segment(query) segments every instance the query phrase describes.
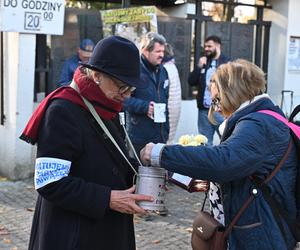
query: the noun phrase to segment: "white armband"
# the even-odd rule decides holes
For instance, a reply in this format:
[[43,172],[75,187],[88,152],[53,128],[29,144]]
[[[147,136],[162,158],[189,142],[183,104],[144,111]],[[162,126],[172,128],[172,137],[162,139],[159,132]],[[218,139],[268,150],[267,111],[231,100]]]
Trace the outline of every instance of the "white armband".
[[69,172],[70,172],[71,162],[66,160],[55,158],[46,157],[36,158],[35,171],[34,181],[35,183],[35,189],[38,189],[48,184],[59,180],[66,176],[68,176]]

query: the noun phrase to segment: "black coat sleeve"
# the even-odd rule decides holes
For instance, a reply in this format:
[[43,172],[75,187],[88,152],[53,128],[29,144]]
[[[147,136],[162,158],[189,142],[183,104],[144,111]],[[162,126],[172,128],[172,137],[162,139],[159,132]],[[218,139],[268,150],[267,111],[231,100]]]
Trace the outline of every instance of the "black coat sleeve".
[[201,73],[201,69],[199,67],[195,67],[195,68],[189,75],[188,80],[188,84],[191,86],[198,86],[199,84],[200,77]]

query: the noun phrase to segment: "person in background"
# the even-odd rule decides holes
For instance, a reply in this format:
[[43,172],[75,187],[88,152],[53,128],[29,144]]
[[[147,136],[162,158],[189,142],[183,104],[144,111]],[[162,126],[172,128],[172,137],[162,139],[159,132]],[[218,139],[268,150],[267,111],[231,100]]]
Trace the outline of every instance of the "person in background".
[[[122,250],[136,250],[133,219],[133,214],[139,213],[144,214],[145,210],[135,203],[139,201],[153,201],[153,197],[134,193],[133,179],[136,172],[133,165],[122,156],[121,151],[128,157],[124,139],[120,132],[119,112],[124,101],[136,87],[143,87],[143,82],[140,81],[139,52],[137,48],[130,40],[117,36],[111,36],[98,42],[89,61],[76,69],[71,85],[63,88],[58,88],[44,99],[32,116],[20,138],[33,144],[37,142],[37,154],[34,181],[38,194],[28,250],[62,250],[71,249],[86,250],[99,249]],[[91,104],[102,121],[109,133],[100,126],[85,104],[87,100]],[[119,146],[119,151],[108,136],[110,133]]]
[[84,63],[88,62],[92,54],[93,50],[95,46],[93,41],[90,39],[83,39],[80,44],[77,50],[77,54],[66,60],[63,64],[63,65],[60,77],[57,84],[58,87],[69,85],[72,80],[73,76],[74,73],[77,68],[81,62]]
[[208,139],[208,145],[213,145],[213,136],[216,131],[220,137],[218,130],[219,125],[223,122],[224,118],[218,113],[214,113],[216,123],[214,124],[211,123],[208,118],[208,114],[209,108],[211,104],[211,100],[209,90],[210,81],[211,77],[214,72],[220,65],[225,63],[229,61],[229,58],[224,55],[221,51],[221,39],[216,36],[210,36],[205,39],[204,48],[204,56],[200,58],[198,64],[190,74],[188,80],[189,86],[196,86],[198,91],[197,96],[198,118],[198,133],[205,135]]
[[[141,74],[141,83],[147,87],[143,88],[136,88],[131,97],[126,99],[124,102],[124,109],[126,112],[126,124],[129,136],[137,153],[149,142],[156,142],[167,143],[169,132],[168,105],[169,87],[168,73],[161,63],[164,57],[166,39],[161,35],[153,32],[149,32],[142,38],[140,46],[141,56],[140,62]],[[162,109],[162,119],[158,121],[155,120],[154,111],[156,104],[163,106]]]
[[[185,147],[178,145],[169,145],[148,143],[141,153],[141,159],[143,164],[162,168],[198,179],[203,179],[220,183],[221,194],[220,206],[224,207],[225,226],[229,225],[236,214],[249,198],[253,191],[254,199],[249,205],[235,224],[228,238],[228,249],[247,249],[251,250],[262,249],[280,250],[285,249],[293,249],[296,243],[285,221],[280,218],[276,219],[269,204],[265,199],[254,180],[264,181],[271,173],[283,158],[287,156],[280,169],[267,184],[270,193],[282,207],[284,207],[291,220],[296,220],[296,210],[295,188],[297,172],[297,152],[288,127],[282,122],[271,116],[257,111],[264,110],[271,110],[284,116],[282,110],[272,102],[268,94],[264,94],[266,84],[264,72],[253,63],[241,59],[219,66],[211,78],[211,93],[212,103],[209,116],[213,123],[213,112],[220,112],[227,119],[220,145],[212,146]],[[286,156],[288,149],[292,149]]]
[[167,71],[169,79],[169,96],[168,101],[169,123],[169,134],[167,144],[173,144],[180,115],[181,109],[181,84],[179,76],[177,66],[176,68],[175,62],[173,48],[169,43],[166,43],[165,47],[165,51],[164,55],[163,64],[164,67]]

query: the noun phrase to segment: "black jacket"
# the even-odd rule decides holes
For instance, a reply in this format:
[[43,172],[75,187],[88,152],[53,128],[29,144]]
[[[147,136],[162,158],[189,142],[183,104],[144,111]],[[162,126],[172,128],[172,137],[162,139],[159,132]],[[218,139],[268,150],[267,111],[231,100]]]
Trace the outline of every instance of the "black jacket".
[[[68,160],[72,162],[69,175],[57,181],[38,189],[39,195],[37,201],[33,222],[29,246],[29,250],[66,250],[70,249],[87,250],[107,249],[112,250],[131,250],[135,249],[134,229],[132,216],[114,211],[109,208],[111,190],[123,190],[129,188],[132,184],[133,172],[107,136],[103,132],[90,113],[79,106],[66,100],[55,99],[47,109],[44,119],[40,128],[37,152],[37,157],[50,157]],[[110,120],[106,125],[122,149],[126,151],[123,139],[118,131],[117,126]]]
[[[207,108],[203,106],[204,90],[205,92],[206,82],[206,73],[209,68],[211,65],[212,60],[210,59],[209,58],[206,65],[204,65],[205,69],[203,70],[197,66],[194,69],[189,75],[188,82],[190,86],[197,86],[198,93],[197,94],[197,105],[198,109],[207,109]],[[220,57],[217,60],[217,67],[222,64],[226,63],[231,60],[225,56],[225,55],[221,53]]]

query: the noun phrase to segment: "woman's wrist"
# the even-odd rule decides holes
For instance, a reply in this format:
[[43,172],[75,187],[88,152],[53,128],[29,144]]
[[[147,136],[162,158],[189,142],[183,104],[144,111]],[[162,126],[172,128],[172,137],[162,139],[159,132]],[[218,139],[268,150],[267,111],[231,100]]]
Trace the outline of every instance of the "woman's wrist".
[[157,143],[159,144],[155,144],[152,149],[151,154],[150,160],[151,162],[151,166],[156,167],[160,167],[160,162],[161,154],[163,149],[166,145],[167,144]]

